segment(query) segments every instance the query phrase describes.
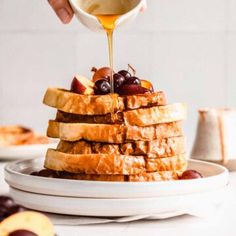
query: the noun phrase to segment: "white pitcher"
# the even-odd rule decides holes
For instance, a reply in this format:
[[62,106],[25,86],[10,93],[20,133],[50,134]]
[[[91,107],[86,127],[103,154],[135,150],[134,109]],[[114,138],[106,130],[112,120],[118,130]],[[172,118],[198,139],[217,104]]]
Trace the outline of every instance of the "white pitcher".
[[117,14],[121,15],[116,22],[116,26],[120,26],[129,22],[133,20],[138,14],[142,8],[146,4],[146,0],[69,0],[72,7],[76,16],[83,25],[90,29],[94,31],[102,31],[103,29],[97,18],[93,15],[100,14]]
[[191,154],[192,158],[197,159],[211,161],[219,163],[224,165],[231,170],[236,170],[236,110],[232,109],[199,109],[199,115],[197,131],[194,145]]

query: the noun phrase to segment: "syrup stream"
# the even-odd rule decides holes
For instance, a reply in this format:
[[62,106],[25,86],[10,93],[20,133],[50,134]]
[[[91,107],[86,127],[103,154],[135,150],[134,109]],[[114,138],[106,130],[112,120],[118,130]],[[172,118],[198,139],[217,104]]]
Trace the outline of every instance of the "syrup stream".
[[113,67],[113,33],[116,25],[115,23],[117,19],[118,19],[120,15],[113,14],[111,15],[107,14],[109,15],[96,15],[97,18],[103,27],[107,34],[108,43],[109,57],[109,62],[111,70],[111,92],[114,93],[114,87],[113,72],[114,68]]

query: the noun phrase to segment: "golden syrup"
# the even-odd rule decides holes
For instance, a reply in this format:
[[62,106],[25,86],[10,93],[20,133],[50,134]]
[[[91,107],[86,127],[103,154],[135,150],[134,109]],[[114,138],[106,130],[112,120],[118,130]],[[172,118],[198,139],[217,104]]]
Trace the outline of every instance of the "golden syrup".
[[103,15],[95,15],[103,27],[107,34],[108,43],[109,57],[109,62],[112,73],[111,76],[111,91],[113,94],[114,90],[113,71],[114,68],[113,67],[113,32],[116,26],[116,21],[119,17],[120,15],[113,14],[109,15],[110,14],[105,14]]

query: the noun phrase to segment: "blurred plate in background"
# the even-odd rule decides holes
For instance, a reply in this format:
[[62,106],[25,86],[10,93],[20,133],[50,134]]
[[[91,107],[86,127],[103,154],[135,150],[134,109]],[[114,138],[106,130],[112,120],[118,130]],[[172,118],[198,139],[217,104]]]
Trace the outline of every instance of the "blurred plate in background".
[[26,159],[40,157],[44,157],[48,148],[55,148],[57,145],[57,141],[50,140],[50,143],[48,144],[40,144],[20,145],[10,146],[4,147],[0,147],[0,160],[5,160],[5,161],[9,160]]

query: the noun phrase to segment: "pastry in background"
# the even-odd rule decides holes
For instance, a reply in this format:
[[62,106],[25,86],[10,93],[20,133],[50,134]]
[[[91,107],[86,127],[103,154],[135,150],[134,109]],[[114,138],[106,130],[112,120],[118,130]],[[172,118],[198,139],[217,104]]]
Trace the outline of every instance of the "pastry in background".
[[35,134],[33,130],[25,127],[16,125],[17,126],[0,126],[0,147],[10,146],[15,145],[21,145],[40,144],[47,144],[49,143],[49,139],[45,136]]

